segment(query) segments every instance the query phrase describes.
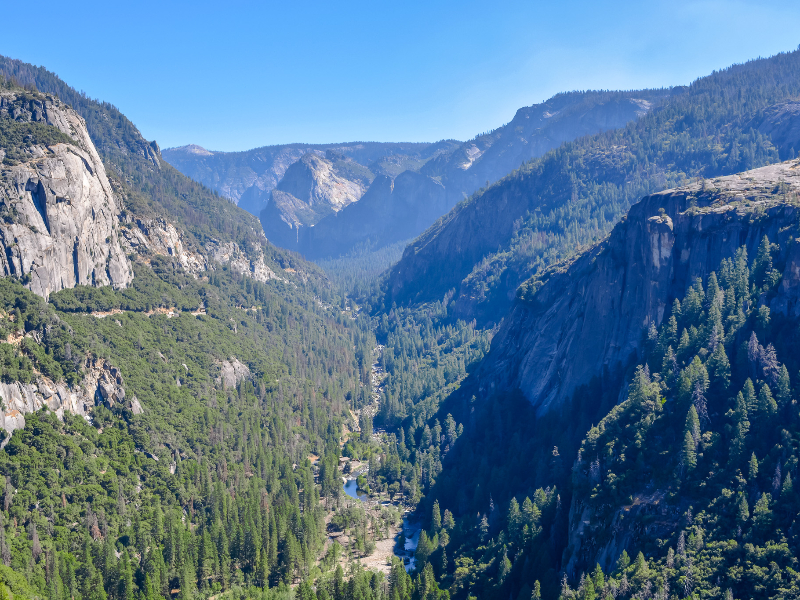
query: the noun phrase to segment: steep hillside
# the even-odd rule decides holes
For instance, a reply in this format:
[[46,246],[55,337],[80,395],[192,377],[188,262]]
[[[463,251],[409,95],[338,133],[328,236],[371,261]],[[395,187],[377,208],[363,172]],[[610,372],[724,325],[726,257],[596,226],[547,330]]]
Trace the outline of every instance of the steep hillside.
[[[737,598],[790,598],[800,592],[800,577],[795,570],[800,549],[796,521],[798,501],[793,481],[797,479],[798,450],[797,375],[800,359],[795,342],[800,314],[798,232],[800,165],[795,160],[784,168],[747,174],[739,181],[720,182],[721,195],[686,190],[697,202],[693,217],[695,232],[702,230],[710,248],[694,247],[691,252],[704,263],[693,282],[686,281],[685,294],[678,294],[658,327],[652,326],[639,354],[639,365],[630,380],[624,401],[587,433],[573,470],[574,493],[569,514],[569,540],[564,554],[565,570],[575,580],[598,564],[610,576],[600,587],[628,585],[622,597],[633,597],[648,585],[651,590],[668,589]],[[728,213],[731,226],[720,228],[718,222]],[[564,598],[580,597],[581,591],[562,594]],[[635,565],[626,558],[640,553]]]
[[[172,169],[113,107],[71,96],[88,117],[79,116],[54,95],[0,80],[0,153],[2,157],[2,238],[5,273],[0,285],[0,598],[35,599],[93,598],[118,600],[252,595],[267,598],[291,596],[290,584],[308,587],[309,577],[331,590],[342,588],[342,560],[361,558],[400,517],[394,508],[335,518],[328,507],[346,509],[338,471],[342,432],[357,428],[350,410],[360,410],[370,399],[370,365],[375,342],[367,320],[342,311],[328,281],[315,266],[266,242],[253,217]],[[22,78],[37,76],[36,87],[53,86],[67,96],[74,93],[46,71],[12,61],[1,62]],[[328,545],[326,529],[348,529],[353,543]],[[348,572],[348,586],[373,585],[372,573]]]
[[500,319],[513,300],[516,288],[531,276],[602,238],[636,198],[663,188],[681,184],[689,177],[720,175],[767,164],[792,155],[793,147],[800,147],[798,140],[784,139],[785,121],[796,113],[778,108],[800,93],[800,53],[796,52],[738,65],[696,81],[687,88],[675,90],[657,108],[623,128],[568,143],[537,160],[532,161],[499,182],[463,202],[411,244],[389,277],[386,304],[439,300],[452,289],[455,315],[492,322]]
[[646,114],[671,94],[672,90],[640,90],[629,92],[573,92],[559,94],[542,103],[519,109],[511,121],[489,133],[480,135],[462,145],[454,152],[440,156],[421,167],[421,173],[440,178],[447,189],[447,199],[451,206],[460,201],[488,183],[493,183],[531,159],[539,157],[566,142],[607,130],[620,128]]
[[798,213],[785,203],[800,189],[800,168],[795,160],[648,196],[634,206],[607,239],[590,250],[564,269],[554,269],[545,283],[536,291],[525,287],[521,290],[523,300],[514,307],[495,340],[495,346],[482,377],[499,388],[520,389],[541,414],[561,407],[579,387],[604,373],[612,376],[640,357],[644,330],[652,324],[657,328],[669,313],[671,304],[698,278],[706,280],[710,271],[744,245],[752,257],[764,235],[774,240],[791,233]]

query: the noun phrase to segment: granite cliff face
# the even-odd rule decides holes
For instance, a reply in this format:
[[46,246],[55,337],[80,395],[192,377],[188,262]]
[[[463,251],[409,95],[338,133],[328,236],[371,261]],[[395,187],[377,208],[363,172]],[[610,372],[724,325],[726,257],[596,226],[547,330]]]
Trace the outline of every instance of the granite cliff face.
[[[296,198],[278,190],[273,191],[271,204],[262,212],[262,222],[269,239],[280,246],[298,251],[308,258],[323,258],[345,254],[356,245],[367,242],[374,247],[381,247],[395,242],[412,238],[447,210],[445,187],[438,181],[414,171],[405,171],[393,179],[387,175],[379,175],[360,199],[317,221],[311,226],[303,226],[301,219],[311,220],[316,216],[310,207]],[[274,226],[281,216],[286,214],[297,215],[291,227],[284,225]]]
[[117,220],[120,209],[106,175],[105,170],[86,129],[85,123],[79,115],[51,96],[4,92],[0,96],[0,118],[20,123],[33,122],[55,127],[74,142],[50,145],[32,145],[22,148],[24,159],[17,165],[4,164],[0,170],[0,241],[4,250],[0,260],[0,274],[20,277],[32,291],[44,297],[59,290],[77,285],[111,285],[124,288],[134,275],[120,244]]
[[412,238],[447,211],[446,190],[440,181],[413,171],[404,171],[393,179],[386,175],[378,176],[361,199],[336,214],[321,220],[315,227],[301,230],[299,250],[311,258],[322,258],[344,254],[358,243],[368,242],[373,248]]
[[540,415],[561,408],[578,387],[597,376],[620,374],[638,359],[649,324],[659,325],[674,298],[681,297],[697,276],[704,278],[743,244],[751,255],[764,235],[778,241],[788,256],[784,279],[771,309],[800,317],[800,243],[789,238],[800,215],[800,161],[795,160],[650,195],[632,207],[625,219],[614,228],[609,237],[566,267],[553,271],[539,290],[518,301],[495,338],[480,377],[495,389],[520,389]]
[[[320,217],[342,210],[346,206],[360,199],[372,179],[371,173],[367,172],[363,178],[345,177],[340,169],[330,160],[309,152],[288,168],[276,189],[297,199]],[[312,225],[317,221],[302,220],[294,215],[286,215],[286,218],[301,224]]]

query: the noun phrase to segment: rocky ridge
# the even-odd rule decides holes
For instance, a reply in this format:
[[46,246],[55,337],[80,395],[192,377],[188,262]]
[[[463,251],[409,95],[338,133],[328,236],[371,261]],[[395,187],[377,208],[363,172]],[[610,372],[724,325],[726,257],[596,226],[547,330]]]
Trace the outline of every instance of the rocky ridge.
[[[652,110],[670,91],[646,90],[637,92],[593,92],[561,94],[541,103],[520,109],[508,124],[463,143],[447,140],[433,144],[393,144],[363,143],[322,146],[295,145],[257,149],[239,153],[211,153],[193,145],[165,151],[166,157],[185,173],[208,184],[253,212],[253,206],[259,206],[259,216],[269,240],[315,259],[341,255],[362,244],[379,247],[417,236],[464,198],[488,182],[494,182],[532,158],[538,157],[566,141],[608,129],[618,128]],[[376,176],[365,181],[352,173],[336,173],[336,157],[342,157]],[[369,207],[355,208],[369,199]]]
[[214,189],[257,217],[270,201],[270,194],[278,185],[289,167],[310,152],[322,158],[331,151],[368,168],[377,174],[384,172],[385,162],[401,164],[415,163],[422,164],[430,157],[457,143],[432,144],[422,143],[376,143],[353,142],[345,143],[316,145],[310,144],[295,144],[268,146],[241,152],[214,152],[193,144],[163,150],[164,158],[186,175]]
[[128,215],[122,219],[121,236],[121,243],[128,253],[136,254],[146,261],[149,255],[158,255],[174,257],[186,271],[198,277],[206,271],[213,270],[219,265],[228,265],[233,271],[264,283],[271,279],[281,279],[266,263],[263,250],[259,247],[247,254],[233,241],[209,240],[201,250],[194,250],[184,243],[184,236],[173,224],[164,219],[141,219]]
[[621,127],[649,112],[671,92],[664,90],[641,90],[632,92],[576,92],[559,94],[544,102],[519,109],[510,122],[489,133],[480,135],[466,142],[450,154],[440,156],[424,165],[420,170],[423,174],[440,177],[447,190],[449,206],[453,205],[488,182],[492,183],[519,167],[523,163],[540,156],[564,143],[583,136]]

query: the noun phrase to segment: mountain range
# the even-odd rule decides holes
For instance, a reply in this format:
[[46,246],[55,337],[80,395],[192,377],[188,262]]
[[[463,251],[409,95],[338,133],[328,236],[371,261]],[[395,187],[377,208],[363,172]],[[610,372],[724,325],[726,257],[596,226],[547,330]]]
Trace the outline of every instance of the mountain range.
[[464,201],[410,244],[389,275],[386,305],[438,301],[447,295],[458,317],[497,323],[514,301],[517,288],[558,261],[578,254],[603,238],[636,200],[646,194],[699,178],[738,172],[793,156],[800,143],[797,134],[797,59],[794,53],[734,66],[698,80],[686,88],[675,89],[653,111],[623,127],[565,144],[509,174],[501,180]]
[[628,93],[594,92],[561,94],[543,103],[520,109],[508,124],[463,143],[447,140],[432,144],[351,143],[326,146],[296,145],[266,147],[239,153],[212,153],[193,145],[165,150],[165,157],[185,173],[237,201],[239,205],[260,216],[267,237],[284,248],[294,249],[313,259],[340,256],[360,245],[378,248],[415,237],[465,197],[485,185],[500,178],[524,162],[541,155],[567,141],[622,126],[646,113],[670,93],[666,90],[646,90]]
[[[247,598],[319,600],[753,598],[790,598],[800,595],[800,498],[795,488],[800,460],[800,352],[800,212],[800,54],[799,50],[729,67],[682,87],[648,91],[567,93],[519,111],[509,124],[464,143],[288,145],[224,154],[192,146],[162,151],[111,104],[88,98],[42,68],[0,56],[0,245],[0,597],[68,599]],[[401,259],[382,275],[353,284],[359,257],[411,238]],[[342,480],[354,480],[360,499],[345,491]],[[300,256],[326,260],[324,270]]]

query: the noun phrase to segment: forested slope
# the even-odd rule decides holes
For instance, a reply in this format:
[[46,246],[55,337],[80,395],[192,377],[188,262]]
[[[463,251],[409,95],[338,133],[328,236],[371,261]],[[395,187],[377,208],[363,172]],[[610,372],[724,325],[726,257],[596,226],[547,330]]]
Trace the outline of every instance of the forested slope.
[[[775,105],[793,101],[800,92],[800,51],[737,65],[697,80],[686,88],[676,88],[657,108],[625,127],[567,143],[540,158],[529,162],[502,180],[462,202],[410,245],[389,275],[385,305],[441,300],[451,289],[454,315],[497,323],[509,306],[519,285],[552,264],[572,255],[602,238],[635,201],[647,193],[681,184],[691,179],[737,172],[791,157],[799,142],[781,135],[772,140],[777,131],[794,131],[785,125],[795,112],[775,109]],[[769,124],[769,114],[780,114],[784,125],[778,128]]]
[[[609,238],[536,290],[525,291],[514,312],[538,316],[531,320],[512,315],[495,338],[483,363],[441,405],[437,417],[464,424],[455,442],[450,444],[421,503],[429,520],[423,550],[441,581],[456,597],[527,598],[538,589],[544,598],[637,597],[786,597],[797,593],[794,487],[796,398],[798,309],[798,161],[793,161],[650,196],[637,204]],[[537,390],[546,388],[548,366],[541,357],[530,361],[532,344],[562,343],[567,351],[548,355],[568,377],[561,394],[546,402]],[[595,376],[581,380],[574,374],[582,360],[599,349],[601,357],[616,349],[626,360],[593,365]],[[506,362],[513,385],[505,388],[498,366],[511,357],[529,370],[530,380]],[[535,319],[563,318],[561,334],[554,336]],[[581,330],[593,332],[597,339],[580,341]],[[444,510],[453,517],[448,527],[440,515]],[[592,291],[601,280],[602,294]]]
[[[15,78],[0,82],[14,102],[23,97],[25,105],[2,105],[4,168],[23,162],[49,165],[51,148],[78,143],[35,112],[53,101],[23,82],[60,91],[83,110],[91,126],[86,153],[99,144],[114,189],[106,190],[106,203],[123,199],[125,211],[112,213],[114,233],[126,238],[132,278],[124,288],[72,284],[45,300],[23,287],[30,279],[19,276],[0,280],[0,393],[3,411],[0,462],[0,594],[24,598],[186,598],[252,588],[250,594],[287,597],[291,585],[330,571],[331,583],[335,564],[318,562],[325,554],[327,508],[318,494],[337,499],[341,489],[334,469],[316,485],[310,454],[336,466],[343,429],[354,426],[348,409],[363,405],[369,392],[369,367],[375,340],[367,323],[342,312],[326,278],[316,267],[265,242],[254,218],[170,168],[116,109],[78,96],[48,72],[12,61],[3,61]],[[3,198],[4,226],[35,229],[19,221],[16,198]],[[36,204],[36,214],[48,215],[71,197],[47,197],[47,205]],[[372,574],[354,575],[352,585],[372,585]],[[237,248],[250,256],[243,267]],[[159,234],[173,236],[158,247]]]

